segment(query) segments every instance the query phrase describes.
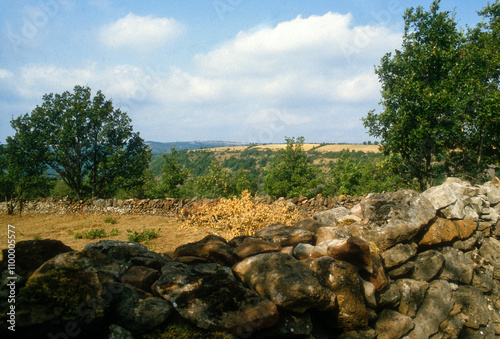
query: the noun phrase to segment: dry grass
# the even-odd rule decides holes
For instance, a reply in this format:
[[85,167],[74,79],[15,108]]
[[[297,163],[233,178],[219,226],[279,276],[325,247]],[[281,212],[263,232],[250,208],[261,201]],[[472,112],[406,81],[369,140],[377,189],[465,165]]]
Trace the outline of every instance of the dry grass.
[[[55,239],[61,241],[75,250],[82,250],[87,243],[106,239],[127,241],[127,229],[134,230],[140,233],[144,229],[151,229],[160,230],[160,237],[151,240],[145,245],[151,250],[161,253],[171,253],[180,245],[200,240],[207,235],[207,229],[202,227],[187,229],[182,228],[179,220],[163,216],[141,215],[133,215],[111,216],[116,221],[115,225],[104,221],[110,215],[100,215],[79,213],[73,214],[63,214],[51,215],[47,214],[15,216],[0,214],[0,249],[7,248],[7,239],[8,225],[15,225],[16,237],[16,242],[37,239]],[[74,234],[97,229],[104,229],[108,237],[92,240],[86,239],[75,239]],[[118,229],[118,236],[108,236],[113,229]]]
[[[316,143],[303,143],[303,150],[307,151],[313,148],[319,147],[315,149],[320,152],[339,152],[347,149],[357,151],[369,152],[378,153],[380,152],[378,145],[349,144],[331,144],[322,146]],[[207,150],[217,152],[242,152],[249,147],[247,146],[234,146],[230,147],[222,147],[204,149]],[[265,150],[268,149],[274,151],[285,148],[286,144],[274,144],[258,145],[251,148],[253,149]]]

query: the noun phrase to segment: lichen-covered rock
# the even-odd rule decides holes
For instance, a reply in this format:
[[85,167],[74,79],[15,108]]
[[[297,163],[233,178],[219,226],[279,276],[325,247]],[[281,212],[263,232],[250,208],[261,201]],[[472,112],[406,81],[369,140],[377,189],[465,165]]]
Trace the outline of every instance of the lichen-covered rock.
[[304,260],[304,263],[320,277],[322,278],[337,298],[339,310],[337,322],[339,326],[347,330],[357,329],[366,327],[368,324],[367,308],[363,296],[361,283],[358,276],[358,269],[351,264],[328,257]]
[[443,243],[448,243],[454,240],[459,238],[459,232],[456,225],[450,220],[442,218],[438,218],[432,222],[428,230],[420,241],[418,245],[435,245]]
[[319,212],[313,215],[313,219],[318,222],[322,224],[331,226],[334,225],[341,220],[345,219],[345,217],[350,216],[354,219],[354,218],[358,219],[359,217],[355,215],[352,211],[344,207],[338,207],[325,211]]
[[460,285],[457,290],[453,292],[453,298],[458,306],[461,310],[461,313],[465,315],[467,320],[464,325],[467,327],[477,330],[488,325],[490,317],[489,315],[490,311],[488,308],[488,303],[481,292],[472,286]]
[[248,286],[254,291],[271,301],[277,305],[291,311],[302,313],[311,309],[326,310],[334,308],[336,305],[335,295],[321,282],[310,268],[303,262],[283,253],[266,253],[247,258],[233,266],[234,273]]
[[239,334],[272,326],[277,322],[279,317],[276,305],[252,291],[246,288],[237,281],[229,268],[212,264],[198,264],[190,266],[180,263],[172,262],[163,267],[161,276],[154,286],[155,291],[165,299],[171,302],[173,306],[181,316],[204,329],[229,331],[234,334]]

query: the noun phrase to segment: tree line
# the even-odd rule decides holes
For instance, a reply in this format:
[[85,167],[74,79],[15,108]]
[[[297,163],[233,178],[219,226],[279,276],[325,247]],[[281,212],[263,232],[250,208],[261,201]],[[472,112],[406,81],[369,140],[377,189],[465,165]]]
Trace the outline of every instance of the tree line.
[[43,95],[43,103],[32,111],[11,120],[15,134],[0,145],[0,194],[12,210],[14,200],[22,206],[23,199],[63,193],[75,199],[121,197],[190,197],[211,198],[238,195],[244,190],[273,197],[360,194],[409,188],[424,190],[450,176],[458,176],[474,182],[484,180],[486,168],[500,165],[500,98],[499,94],[500,58],[498,51],[500,35],[500,5],[498,0],[477,12],[483,19],[476,27],[459,28],[453,12],[441,11],[437,0],[427,10],[421,7],[408,9],[404,15],[405,27],[401,49],[386,54],[375,69],[382,85],[380,112],[370,111],[362,120],[370,135],[378,139],[384,157],[376,157],[345,151],[336,155],[336,160],[325,164],[314,160],[330,156],[313,150],[306,153],[303,148],[304,138],[285,138],[286,147],[276,152],[257,151],[250,146],[239,158],[230,157],[220,161],[208,151],[193,152],[173,150],[154,159],[151,151],[133,127],[127,113],[113,107],[100,90],[92,97],[90,87],[75,86],[73,92]]

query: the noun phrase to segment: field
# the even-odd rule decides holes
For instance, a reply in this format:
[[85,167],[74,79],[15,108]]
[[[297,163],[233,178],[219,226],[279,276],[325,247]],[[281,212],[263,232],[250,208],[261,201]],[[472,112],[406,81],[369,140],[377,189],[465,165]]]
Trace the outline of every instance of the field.
[[[15,216],[2,214],[0,218],[0,249],[7,248],[7,239],[8,225],[15,226],[16,243],[23,240],[46,239],[55,239],[61,241],[75,250],[82,250],[87,243],[106,239],[128,241],[128,229],[139,233],[146,229],[152,229],[159,232],[159,237],[148,241],[144,244],[151,250],[161,253],[172,253],[179,245],[199,240],[207,235],[208,229],[200,228],[182,228],[178,220],[162,216],[138,215],[131,215],[113,216],[77,213],[79,214],[69,214],[47,215],[47,214]],[[108,236],[96,239],[75,239],[75,234],[98,229],[103,229]],[[117,230],[118,235],[113,236],[109,235],[113,229]],[[117,222],[113,224],[105,221],[109,217]]]
[[[352,151],[358,151],[378,153],[380,152],[378,145],[348,144],[329,144],[323,145],[315,143],[303,143],[303,148],[306,152],[314,148],[317,151],[325,153],[328,152],[339,152],[348,149]],[[241,152],[248,148],[248,146],[232,146],[230,147],[224,147],[208,148],[205,150],[212,150],[218,152],[226,151],[227,152]],[[275,151],[275,150],[284,149],[286,146],[286,144],[268,144],[264,145],[260,145],[252,146],[253,149],[259,149],[263,150],[268,149]]]

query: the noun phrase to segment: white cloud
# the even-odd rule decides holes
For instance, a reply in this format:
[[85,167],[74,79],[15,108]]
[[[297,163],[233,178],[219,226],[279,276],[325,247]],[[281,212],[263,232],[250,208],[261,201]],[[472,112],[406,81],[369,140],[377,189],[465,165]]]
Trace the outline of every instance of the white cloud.
[[4,69],[0,68],[0,79],[5,79],[12,78],[14,75],[11,71]]
[[[359,142],[364,140],[364,130],[359,120],[378,104],[380,86],[372,68],[384,54],[400,46],[402,34],[381,26],[353,26],[351,15],[327,13],[323,16],[299,17],[272,27],[266,27],[238,33],[233,39],[204,54],[198,54],[193,59],[194,66],[191,71],[171,67],[166,70],[153,70],[144,65],[100,65],[94,63],[78,68],[65,68],[43,65],[31,65],[24,68],[9,81],[19,95],[39,103],[43,94],[71,90],[75,84],[90,86],[94,92],[100,88],[106,96],[113,99],[114,105],[128,111],[132,118],[134,126],[148,140],[161,140],[220,139],[257,142],[282,142],[284,136],[304,136],[311,141]],[[146,45],[157,39],[171,39],[160,35],[141,33],[141,38],[127,29],[138,25],[130,24],[137,20],[149,23],[160,19],[142,18],[130,15],[107,27],[106,37],[114,37],[114,46],[138,45],[137,38]],[[153,28],[136,29],[143,32],[158,28]]]
[[139,50],[149,50],[163,45],[173,40],[179,36],[183,30],[183,25],[178,22],[174,19],[166,18],[154,18],[151,16],[138,16],[130,13],[126,16],[116,21],[101,28],[100,33],[101,42],[112,48],[131,48]]

